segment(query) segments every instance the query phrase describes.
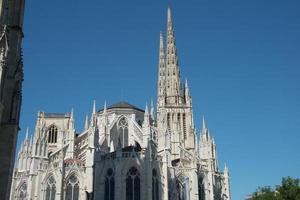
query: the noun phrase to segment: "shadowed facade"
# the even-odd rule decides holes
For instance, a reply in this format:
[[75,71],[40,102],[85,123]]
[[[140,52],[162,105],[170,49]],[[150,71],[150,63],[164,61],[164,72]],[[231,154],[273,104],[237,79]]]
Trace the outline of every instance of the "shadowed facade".
[[15,156],[16,141],[19,128],[20,109],[22,96],[23,67],[21,46],[23,35],[22,28],[23,24],[24,6],[24,0],[0,0],[0,76],[0,178],[0,199],[5,200],[9,198],[11,179],[13,168],[13,164]]

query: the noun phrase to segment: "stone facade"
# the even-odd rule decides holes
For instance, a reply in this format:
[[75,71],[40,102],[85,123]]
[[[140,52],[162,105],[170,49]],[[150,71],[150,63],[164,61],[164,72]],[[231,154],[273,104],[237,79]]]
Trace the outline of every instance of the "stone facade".
[[192,101],[189,86],[187,81],[182,85],[175,43],[172,18],[170,8],[168,10],[166,51],[164,45],[164,38],[161,32],[160,37],[159,62],[156,109],[151,101],[150,111],[146,104],[145,111],[125,102],[119,102],[108,107],[104,105],[103,109],[96,111],[95,102],[90,119],[86,118],[84,131],[79,133],[75,131],[73,112],[63,114],[39,112],[33,137],[29,138],[28,133],[21,147],[15,167],[11,192],[11,199],[50,200],[75,200],[96,199],[112,200],[116,199],[137,200],[143,199],[156,200],[230,200],[230,180],[227,166],[222,173],[218,167],[216,145],[208,129],[204,118],[201,132],[198,137],[194,127]]
[[19,119],[21,100],[21,94],[23,75],[23,65],[21,53],[21,46],[23,35],[22,29],[23,23],[24,0],[0,0],[0,178],[0,199],[9,199],[11,179],[15,154],[17,135],[19,128]]

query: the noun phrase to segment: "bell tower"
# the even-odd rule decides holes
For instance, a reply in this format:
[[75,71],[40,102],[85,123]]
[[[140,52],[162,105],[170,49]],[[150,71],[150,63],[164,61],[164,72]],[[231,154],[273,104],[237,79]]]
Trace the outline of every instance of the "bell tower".
[[170,150],[172,159],[176,159],[180,157],[180,149],[183,148],[187,150],[193,150],[195,147],[195,134],[192,107],[192,99],[190,95],[190,91],[187,79],[184,86],[181,81],[180,70],[177,53],[171,8],[168,8],[167,21],[166,50],[164,47],[164,40],[162,32],[160,36],[159,59],[157,91],[157,113],[159,137],[166,138],[164,134],[169,134],[170,136],[169,140],[170,144],[166,145],[166,141],[159,141],[158,147],[160,152],[167,147],[166,146],[170,146]]

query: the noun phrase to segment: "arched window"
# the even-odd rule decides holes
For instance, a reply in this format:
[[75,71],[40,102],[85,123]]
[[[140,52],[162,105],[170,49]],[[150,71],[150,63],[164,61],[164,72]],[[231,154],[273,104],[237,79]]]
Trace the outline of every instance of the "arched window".
[[77,177],[74,174],[70,176],[66,183],[66,198],[64,199],[69,200],[79,200],[79,181]]
[[53,126],[49,127],[48,132],[48,143],[56,143],[57,141],[57,131],[58,133],[57,129],[58,130],[56,126],[52,125]]
[[189,183],[189,178],[182,176],[178,176],[180,177],[176,177],[176,182],[177,192],[178,200],[186,200],[190,199],[189,196],[189,190],[190,192]]
[[203,176],[200,175],[198,178],[198,192],[199,200],[205,200],[205,190]]
[[110,167],[107,171],[105,179],[105,191],[104,200],[114,200],[114,195],[115,183],[113,170]]
[[55,200],[56,188],[56,182],[53,176],[51,176],[47,179],[46,184],[46,188],[44,196],[45,198],[43,199],[48,200]]
[[118,138],[119,142],[118,147],[124,148],[125,147],[128,145],[128,123],[126,118],[124,117],[120,119],[118,124],[119,140]]
[[27,191],[27,184],[25,183],[23,183],[20,187],[18,191],[17,198],[19,200],[25,200],[26,199]]
[[152,200],[159,200],[159,188],[158,177],[157,172],[154,168],[152,171]]
[[126,200],[140,200],[140,175],[138,171],[135,167],[131,167],[127,173],[126,184]]

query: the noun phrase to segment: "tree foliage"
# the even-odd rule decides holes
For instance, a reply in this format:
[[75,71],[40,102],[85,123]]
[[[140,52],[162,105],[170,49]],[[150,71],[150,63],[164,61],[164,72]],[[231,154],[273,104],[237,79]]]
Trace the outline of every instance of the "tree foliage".
[[252,200],[300,200],[300,192],[299,179],[294,179],[290,177],[284,177],[280,186],[277,186],[274,190],[270,187],[259,187],[257,191],[253,193],[252,198]]

